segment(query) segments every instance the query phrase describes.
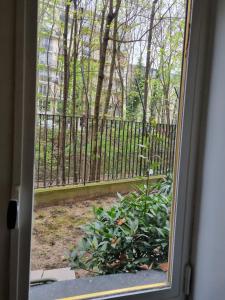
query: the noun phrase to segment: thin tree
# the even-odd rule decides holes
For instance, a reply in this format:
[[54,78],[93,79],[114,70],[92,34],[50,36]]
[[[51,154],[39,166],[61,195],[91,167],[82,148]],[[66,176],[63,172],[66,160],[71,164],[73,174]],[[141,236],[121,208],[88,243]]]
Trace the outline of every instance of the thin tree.
[[154,0],[152,4],[152,7],[150,17],[149,29],[148,34],[147,49],[146,62],[145,71],[144,90],[144,95],[143,104],[144,102],[143,111],[143,124],[147,123],[146,122],[148,108],[148,104],[149,86],[149,79],[151,68],[151,51],[152,43],[153,29],[155,14],[157,2],[160,0]]
[[113,83],[113,79],[115,67],[116,62],[117,46],[116,38],[118,21],[118,15],[117,15],[114,21],[113,35],[113,39],[112,44],[113,42],[112,54],[110,66],[110,70],[109,75],[108,85],[106,97],[105,102],[103,114],[103,119],[104,121],[108,112],[109,105],[111,96]]
[[66,157],[65,153],[66,143],[66,121],[67,107],[68,97],[69,77],[69,67],[68,46],[68,32],[69,14],[71,3],[71,1],[67,2],[66,1],[65,12],[64,28],[63,37],[63,49],[64,69],[64,75],[63,96],[63,103],[62,134],[61,157],[62,164],[61,168],[62,174],[62,184],[64,185],[66,182],[66,176],[65,163]]
[[[153,29],[155,14],[157,2],[160,0],[154,0],[152,4],[149,27],[148,34],[147,48],[146,63],[145,68],[144,87],[143,108],[143,122],[142,135],[141,144],[144,145],[144,141],[146,136],[146,125],[148,106],[149,85],[149,79],[151,68],[151,51],[152,43]],[[145,148],[141,147],[140,171],[140,175],[142,175],[143,156],[143,152]]]
[[[97,165],[97,148],[98,132],[99,124],[100,104],[102,91],[104,76],[106,57],[109,39],[109,37],[111,25],[113,21],[117,16],[118,15],[121,3],[121,0],[117,0],[115,10],[114,9],[113,4],[113,0],[109,0],[109,10],[107,15],[105,24],[104,29],[103,37],[100,48],[99,61],[98,79],[97,83],[95,100],[94,113],[94,117],[93,140],[93,151],[92,153],[93,161],[91,173],[91,180],[95,180],[96,169]],[[104,17],[103,15],[102,13],[102,17]]]

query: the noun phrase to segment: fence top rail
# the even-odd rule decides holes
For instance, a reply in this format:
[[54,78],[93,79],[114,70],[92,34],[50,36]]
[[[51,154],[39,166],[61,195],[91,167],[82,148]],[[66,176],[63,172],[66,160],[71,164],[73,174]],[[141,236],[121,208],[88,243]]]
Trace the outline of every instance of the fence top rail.
[[[40,117],[53,118],[58,117],[59,119],[61,118],[76,119],[80,119],[93,120],[96,118],[93,116],[88,116],[88,117],[81,115],[82,116],[76,115],[77,116],[67,115],[53,114],[37,113],[36,115]],[[125,120],[114,118],[103,118],[102,116],[98,118],[101,122],[103,120],[107,122],[115,122],[128,123],[139,124],[143,124],[143,122],[142,121],[130,120]],[[158,123],[157,123],[154,125],[152,123],[148,122],[146,122],[145,125],[155,126],[167,126],[176,127],[176,124]]]

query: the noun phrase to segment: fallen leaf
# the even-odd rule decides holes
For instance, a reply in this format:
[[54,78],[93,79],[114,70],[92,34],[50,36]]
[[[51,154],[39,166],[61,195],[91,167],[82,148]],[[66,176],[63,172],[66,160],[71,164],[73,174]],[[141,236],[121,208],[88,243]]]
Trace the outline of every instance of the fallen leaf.
[[144,265],[140,265],[140,269],[143,270],[149,270],[149,266],[146,264],[142,264]]
[[149,265],[145,264],[141,265],[138,267],[142,270],[151,270],[153,265],[154,264]]
[[120,226],[124,224],[126,221],[126,219],[124,218],[120,219],[119,218],[116,222],[116,224]]
[[164,272],[168,272],[169,267],[168,262],[164,263],[159,264],[159,268]]
[[114,246],[115,246],[119,243],[120,239],[121,238],[113,238],[111,242],[111,245]]

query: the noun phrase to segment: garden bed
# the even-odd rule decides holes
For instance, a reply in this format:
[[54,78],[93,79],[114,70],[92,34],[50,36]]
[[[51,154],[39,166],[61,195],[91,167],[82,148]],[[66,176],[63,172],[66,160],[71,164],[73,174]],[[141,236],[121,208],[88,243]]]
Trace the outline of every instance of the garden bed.
[[72,199],[67,201],[61,205],[45,207],[36,207],[34,211],[34,222],[32,252],[32,270],[62,268],[71,265],[76,272],[76,278],[83,277],[95,274],[102,275],[120,273],[127,273],[143,270],[162,269],[162,265],[168,267],[168,253],[170,213],[172,196],[172,177],[169,175],[155,183],[147,182],[147,185],[140,185],[134,193],[130,193],[124,196],[119,196],[119,201],[114,197],[100,197],[90,200],[75,201]]
[[[32,270],[45,269],[50,269],[68,267],[68,261],[66,258],[70,248],[77,245],[78,241],[82,238],[84,234],[81,226],[87,223],[93,219],[93,206],[100,207],[109,207],[117,201],[117,197],[103,197],[90,200],[72,201],[62,205],[38,208],[35,208],[34,213],[32,244],[32,262],[31,266]],[[84,271],[80,271],[75,275],[78,277],[82,277],[88,275],[88,273]]]

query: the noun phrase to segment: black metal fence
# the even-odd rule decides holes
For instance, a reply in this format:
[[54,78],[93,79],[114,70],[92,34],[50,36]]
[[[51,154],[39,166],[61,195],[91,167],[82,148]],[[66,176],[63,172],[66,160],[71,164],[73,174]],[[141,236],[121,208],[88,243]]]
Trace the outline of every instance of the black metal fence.
[[[85,184],[89,182],[113,180],[131,178],[145,175],[148,169],[152,175],[165,174],[172,171],[174,158],[175,147],[176,125],[158,124],[154,125],[140,122],[116,120],[99,120],[97,139],[94,140],[94,119],[90,118],[52,115],[38,114],[36,118],[35,170],[35,188],[64,185],[67,184]],[[93,166],[93,156],[94,142],[97,146],[96,164]],[[64,176],[62,176],[62,168],[64,168]],[[65,146],[63,152],[61,145]],[[93,167],[95,176],[93,177]]]

